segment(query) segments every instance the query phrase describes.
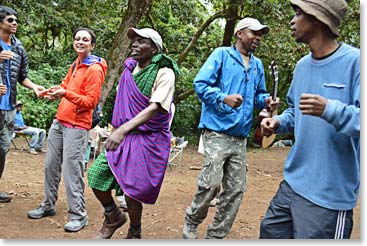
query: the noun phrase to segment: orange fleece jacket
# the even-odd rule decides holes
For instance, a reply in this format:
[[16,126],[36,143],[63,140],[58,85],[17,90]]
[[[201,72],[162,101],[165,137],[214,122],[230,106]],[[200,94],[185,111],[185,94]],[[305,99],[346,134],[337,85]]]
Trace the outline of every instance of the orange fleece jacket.
[[[57,112],[56,117],[58,120],[66,122],[74,126],[78,126],[87,129],[91,129],[93,111],[99,101],[101,90],[107,70],[107,63],[102,57],[100,62],[96,62],[90,65],[80,64],[79,57],[77,59],[70,67],[68,73],[62,82],[60,86],[65,89],[66,92],[64,96],[61,100]],[[73,73],[73,64],[79,64],[75,68]]]

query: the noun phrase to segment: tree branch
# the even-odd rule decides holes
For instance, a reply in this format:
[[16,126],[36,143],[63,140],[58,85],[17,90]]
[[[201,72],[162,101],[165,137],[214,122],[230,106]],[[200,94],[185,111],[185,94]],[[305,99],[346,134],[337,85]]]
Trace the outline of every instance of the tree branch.
[[185,100],[188,97],[195,93],[195,90],[193,89],[189,89],[181,93],[176,96],[175,97],[175,104],[177,104],[181,101]]
[[210,17],[203,24],[195,34],[192,38],[190,42],[185,49],[180,55],[178,59],[177,60],[177,64],[180,66],[183,60],[185,60],[187,56],[190,51],[195,45],[197,41],[207,27],[216,19],[226,17],[228,9],[227,11],[227,8],[216,13]]

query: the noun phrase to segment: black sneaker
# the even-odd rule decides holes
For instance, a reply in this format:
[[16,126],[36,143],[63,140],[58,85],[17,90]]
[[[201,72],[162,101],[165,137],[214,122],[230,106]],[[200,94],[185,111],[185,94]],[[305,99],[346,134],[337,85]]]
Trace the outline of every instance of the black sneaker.
[[41,206],[36,209],[32,210],[28,212],[28,217],[32,219],[39,219],[43,217],[52,216],[54,216],[56,214],[56,210],[54,209],[52,209],[46,210],[45,207]]

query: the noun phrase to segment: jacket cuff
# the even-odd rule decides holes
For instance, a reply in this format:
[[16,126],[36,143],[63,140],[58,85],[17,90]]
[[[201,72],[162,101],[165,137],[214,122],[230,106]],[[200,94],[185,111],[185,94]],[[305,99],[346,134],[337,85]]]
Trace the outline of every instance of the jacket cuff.
[[322,112],[321,118],[322,118],[329,122],[331,121],[334,113],[336,109],[336,102],[337,101],[333,100],[328,99],[326,106],[323,113]]
[[224,99],[227,95],[223,93],[221,93],[219,97],[219,101],[222,102],[224,101]]

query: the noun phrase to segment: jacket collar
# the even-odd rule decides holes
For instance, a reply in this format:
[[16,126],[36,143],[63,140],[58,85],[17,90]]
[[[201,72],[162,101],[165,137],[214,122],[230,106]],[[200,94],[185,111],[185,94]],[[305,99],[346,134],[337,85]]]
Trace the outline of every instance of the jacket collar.
[[88,66],[98,62],[101,62],[101,58],[94,55],[90,55],[82,61],[82,64],[88,65]]
[[[227,49],[227,52],[239,63],[244,67],[245,67],[243,63],[242,57],[238,49],[234,46],[233,46],[229,49]],[[251,63],[252,58],[253,54],[251,52],[249,56],[250,58],[250,62],[248,63]]]

